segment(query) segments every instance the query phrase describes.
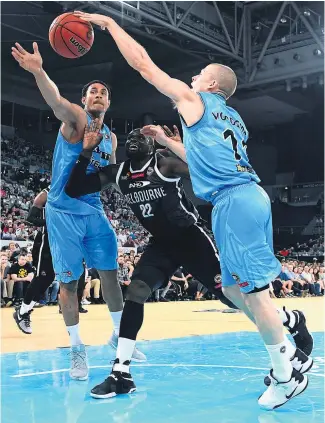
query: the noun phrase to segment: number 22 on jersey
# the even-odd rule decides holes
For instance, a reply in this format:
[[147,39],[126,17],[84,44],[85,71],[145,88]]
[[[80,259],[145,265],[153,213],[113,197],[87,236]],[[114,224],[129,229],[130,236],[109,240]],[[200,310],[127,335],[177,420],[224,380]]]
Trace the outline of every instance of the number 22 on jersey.
[[149,202],[144,204],[140,204],[140,209],[144,218],[152,217],[155,215],[150,212],[152,212],[152,208]]

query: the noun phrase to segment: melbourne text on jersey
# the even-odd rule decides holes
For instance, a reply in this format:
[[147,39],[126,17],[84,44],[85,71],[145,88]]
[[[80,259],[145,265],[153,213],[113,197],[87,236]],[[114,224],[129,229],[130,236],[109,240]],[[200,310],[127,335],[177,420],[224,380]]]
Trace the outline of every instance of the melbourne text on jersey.
[[163,186],[158,188],[144,190],[140,192],[136,192],[125,194],[125,197],[129,205],[130,204],[135,204],[145,202],[150,202],[150,201],[165,197],[167,195],[165,192]]

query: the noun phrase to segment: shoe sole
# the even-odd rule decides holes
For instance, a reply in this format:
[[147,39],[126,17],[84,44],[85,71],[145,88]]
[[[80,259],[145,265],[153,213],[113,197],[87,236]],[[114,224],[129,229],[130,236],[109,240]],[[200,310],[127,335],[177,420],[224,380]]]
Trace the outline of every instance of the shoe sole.
[[274,410],[282,406],[288,402],[289,401],[301,394],[307,389],[309,382],[308,377],[306,376],[304,376],[306,383],[304,386],[302,386],[300,391],[296,391],[294,395],[293,396],[282,403],[274,406],[272,407],[270,407],[259,404],[260,408],[264,409],[269,411]]
[[[141,362],[146,362],[147,360],[147,358],[143,359],[139,359],[132,356],[131,359],[134,362],[143,363]],[[117,350],[117,346],[114,344],[110,342],[108,342],[108,345],[114,349],[115,350]]]
[[83,381],[89,380],[88,379],[89,375],[87,374],[86,376],[82,377],[73,377],[70,373],[70,378],[74,380]]
[[13,314],[13,317],[18,327],[24,334],[28,334],[29,335],[33,333],[31,332],[27,332],[25,331],[20,327],[18,319],[17,320],[15,315],[16,313],[15,311]]
[[122,395],[134,393],[136,390],[136,388],[133,388],[128,391],[129,392],[122,393],[110,392],[112,393],[101,395],[95,394],[91,392],[90,395],[92,397],[96,399],[105,399],[112,398],[118,395]]

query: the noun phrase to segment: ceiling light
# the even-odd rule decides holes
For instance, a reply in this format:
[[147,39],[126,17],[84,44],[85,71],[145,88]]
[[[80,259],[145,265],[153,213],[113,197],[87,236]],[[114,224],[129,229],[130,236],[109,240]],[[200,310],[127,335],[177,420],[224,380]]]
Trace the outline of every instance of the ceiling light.
[[322,54],[321,50],[317,49],[316,48],[313,52],[314,55],[317,56],[321,56]]
[[260,30],[261,28],[261,26],[258,22],[256,25],[255,23],[254,29],[256,30]]
[[307,8],[303,13],[304,15],[309,17],[310,16],[310,12]]
[[176,17],[179,21],[183,16],[183,14],[181,13],[177,13]]
[[287,21],[288,20],[284,17],[283,16],[280,20],[281,23],[286,23]]
[[299,61],[301,60],[301,56],[297,53],[295,53],[293,57],[294,60]]

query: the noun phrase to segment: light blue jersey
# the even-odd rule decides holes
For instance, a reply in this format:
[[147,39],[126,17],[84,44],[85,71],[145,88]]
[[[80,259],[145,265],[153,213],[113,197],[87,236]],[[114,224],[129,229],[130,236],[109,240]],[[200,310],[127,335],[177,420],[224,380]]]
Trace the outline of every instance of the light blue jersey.
[[201,119],[195,124],[191,126],[187,126],[181,118],[184,137],[183,137],[190,174],[194,192],[196,196],[212,203],[216,194],[221,190],[234,186],[248,183],[252,181],[260,182],[260,180],[250,164],[248,158],[246,150],[246,146],[248,138],[248,131],[243,121],[238,113],[233,109],[227,105],[225,100],[221,95],[203,92],[199,93],[204,105],[204,113]]
[[[82,140],[74,144],[68,142],[63,136],[61,130],[58,134],[53,157],[52,170],[51,190],[49,194],[47,203],[54,209],[61,212],[82,215],[89,215],[97,213],[104,213],[99,192],[82,196],[78,198],[72,198],[66,195],[64,189],[69,177],[78,157],[82,150]],[[102,130],[103,138],[100,144],[94,151],[86,173],[92,173],[98,171],[101,167],[109,165],[109,161],[112,150],[112,143],[110,130],[105,124]],[[91,117],[87,114],[87,122],[91,123]]]

